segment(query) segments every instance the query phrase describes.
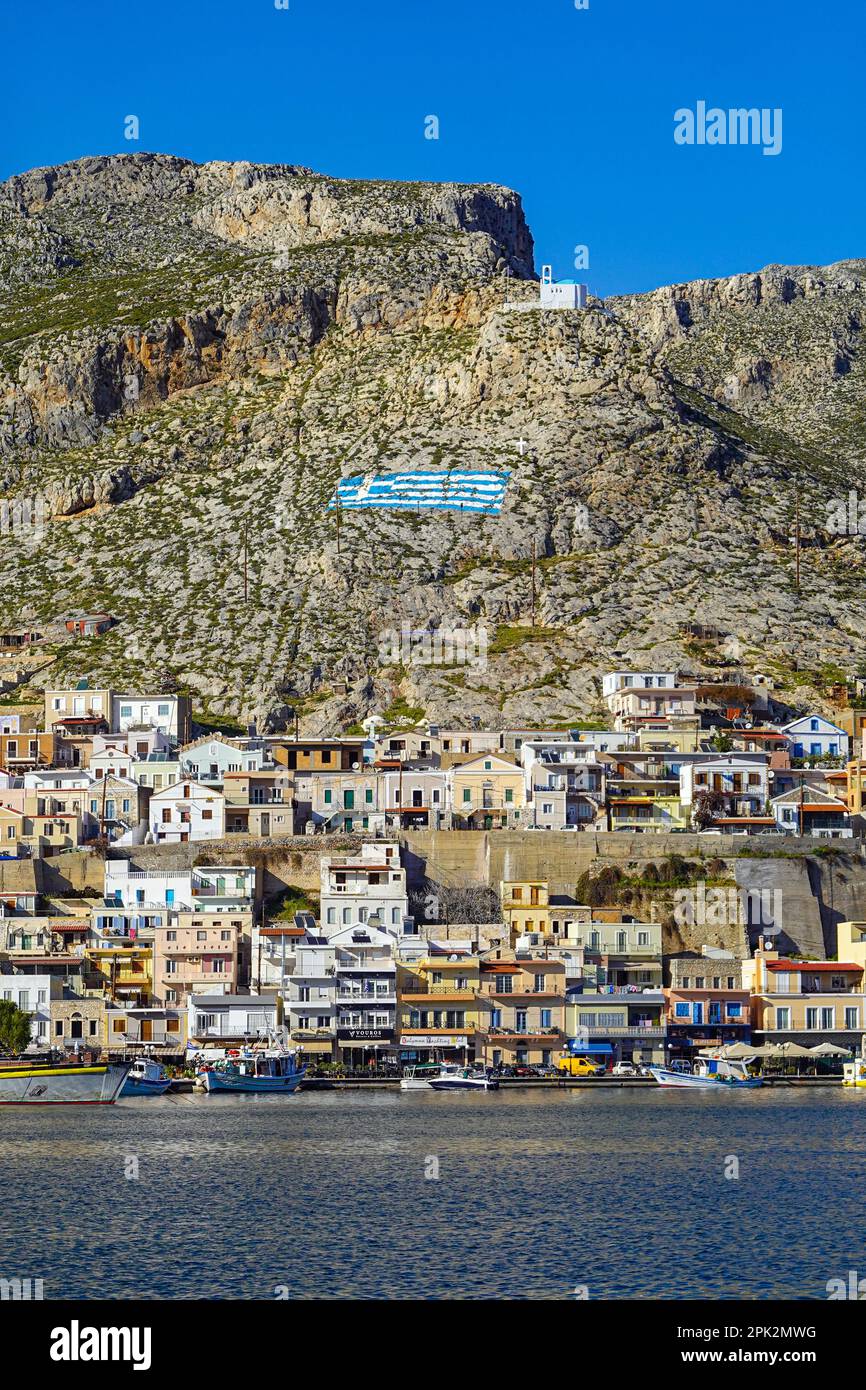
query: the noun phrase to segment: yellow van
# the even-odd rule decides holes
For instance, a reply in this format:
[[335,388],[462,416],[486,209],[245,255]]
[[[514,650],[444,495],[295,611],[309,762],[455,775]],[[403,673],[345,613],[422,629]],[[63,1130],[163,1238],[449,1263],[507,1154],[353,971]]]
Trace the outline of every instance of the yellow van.
[[557,1071],[570,1076],[579,1077],[592,1076],[602,1074],[605,1070],[605,1065],[594,1062],[583,1056],[568,1054],[564,1054],[557,1059],[556,1066]]

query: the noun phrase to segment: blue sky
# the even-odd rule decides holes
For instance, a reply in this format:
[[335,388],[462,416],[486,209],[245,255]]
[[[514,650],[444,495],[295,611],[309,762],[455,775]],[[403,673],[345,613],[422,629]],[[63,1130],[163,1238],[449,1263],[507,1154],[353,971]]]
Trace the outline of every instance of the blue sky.
[[[273,0],[41,0],[2,8],[0,38],[5,57],[0,104],[0,176],[93,153],[160,150],[194,158],[297,162],[337,176],[500,182],[520,191],[536,243],[536,265],[550,261],[558,278],[574,276],[574,246],[589,246],[589,269],[579,274],[600,295],[647,288],[680,280],[758,269],[769,262],[819,264],[866,254],[863,63],[866,56],[865,0],[644,0],[589,0],[589,9],[577,11],[574,0],[289,0],[289,10],[277,10]],[[754,146],[681,146],[674,143],[674,111],[702,100],[710,107],[782,108],[783,151],[773,158]],[[124,140],[124,116],[139,116],[140,141]],[[428,115],[439,118],[439,140],[423,138]]]

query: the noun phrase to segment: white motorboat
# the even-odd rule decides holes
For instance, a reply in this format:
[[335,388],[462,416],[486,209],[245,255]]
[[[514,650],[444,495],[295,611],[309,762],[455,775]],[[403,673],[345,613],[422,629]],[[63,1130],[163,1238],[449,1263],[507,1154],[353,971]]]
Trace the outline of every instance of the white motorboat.
[[499,1089],[499,1080],[488,1076],[484,1071],[470,1066],[450,1065],[443,1065],[438,1076],[432,1078],[429,1084],[431,1089],[437,1091],[490,1091]]
[[690,1069],[687,1063],[674,1064],[670,1069],[650,1066],[649,1071],[658,1084],[662,1087],[716,1089],[722,1086],[738,1089],[751,1089],[763,1085],[762,1077],[749,1075],[743,1061],[720,1058],[709,1058],[696,1061]]
[[401,1076],[400,1091],[428,1091],[432,1089],[432,1082],[434,1078],[438,1078],[442,1070],[441,1064],[436,1063],[428,1063],[405,1068]]

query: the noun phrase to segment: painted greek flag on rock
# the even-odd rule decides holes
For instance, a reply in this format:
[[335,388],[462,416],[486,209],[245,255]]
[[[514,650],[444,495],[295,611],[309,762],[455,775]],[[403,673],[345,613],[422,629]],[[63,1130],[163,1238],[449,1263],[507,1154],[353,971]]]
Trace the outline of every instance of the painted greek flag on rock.
[[335,496],[328,502],[328,508],[363,509],[411,509],[452,510],[498,514],[501,510],[510,472],[452,470],[448,472],[416,472],[358,476],[340,481]]

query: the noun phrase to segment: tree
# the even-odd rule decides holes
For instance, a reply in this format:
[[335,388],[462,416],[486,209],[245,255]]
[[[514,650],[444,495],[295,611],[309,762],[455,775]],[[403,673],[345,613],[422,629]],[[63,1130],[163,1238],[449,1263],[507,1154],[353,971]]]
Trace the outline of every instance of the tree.
[[22,1052],[26,1049],[31,1039],[29,1015],[21,1010],[9,1000],[0,1000],[0,1049],[15,1054]]
[[700,830],[712,825],[718,814],[724,807],[724,798],[721,793],[713,790],[698,792],[695,798],[692,815],[694,823]]

